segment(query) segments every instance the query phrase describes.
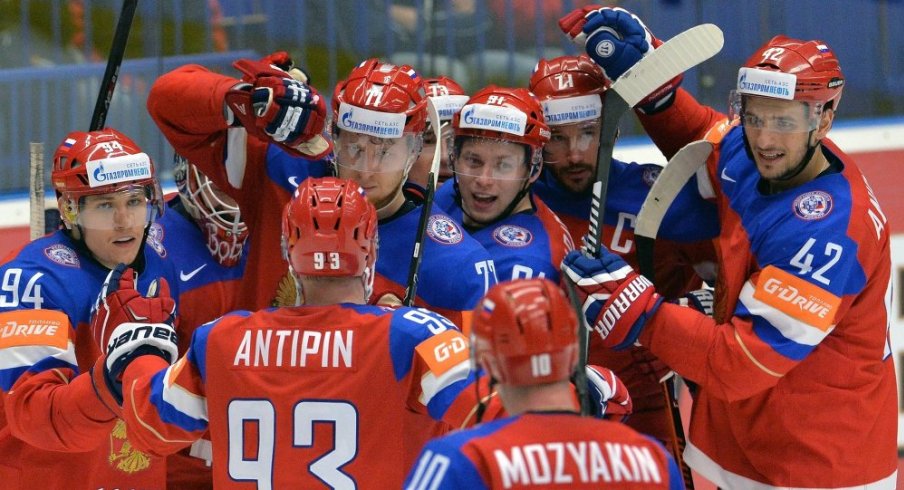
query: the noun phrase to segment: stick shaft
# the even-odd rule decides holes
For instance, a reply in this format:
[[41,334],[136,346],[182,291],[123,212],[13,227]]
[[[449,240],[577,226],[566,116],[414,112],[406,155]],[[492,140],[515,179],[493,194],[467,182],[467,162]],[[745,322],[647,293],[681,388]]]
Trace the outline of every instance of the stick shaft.
[[90,124],[89,131],[101,130],[105,125],[106,119],[116,84],[118,80],[122,61],[138,0],[124,0],[108,58],[104,75],[100,87],[96,103]]

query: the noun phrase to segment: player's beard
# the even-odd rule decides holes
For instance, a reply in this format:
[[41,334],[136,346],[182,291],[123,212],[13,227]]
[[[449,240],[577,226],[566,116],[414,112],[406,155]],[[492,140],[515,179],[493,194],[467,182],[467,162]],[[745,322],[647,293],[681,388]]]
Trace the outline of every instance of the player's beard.
[[595,169],[593,165],[584,163],[575,163],[562,167],[555,167],[549,166],[557,180],[564,188],[573,193],[582,194],[589,192],[594,182],[595,174]]

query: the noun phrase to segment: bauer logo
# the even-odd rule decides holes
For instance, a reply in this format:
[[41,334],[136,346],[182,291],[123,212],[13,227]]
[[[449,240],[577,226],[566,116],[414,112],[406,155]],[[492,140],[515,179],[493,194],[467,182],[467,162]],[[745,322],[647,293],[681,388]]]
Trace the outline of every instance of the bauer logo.
[[441,215],[433,215],[429,217],[426,229],[428,236],[435,241],[442,244],[451,245],[459,243],[463,238],[462,230],[458,226],[451,218]]
[[841,302],[841,298],[803,279],[774,266],[767,266],[760,274],[754,293],[754,298],[808,325],[815,327],[824,332],[828,332],[834,323],[834,317]]
[[738,92],[742,94],[762,96],[789,100],[793,100],[796,87],[796,76],[792,74],[748,68],[744,67],[739,70],[737,85]]
[[471,128],[475,129],[499,131],[521,136],[525,135],[527,120],[527,115],[516,109],[485,104],[468,104],[462,110],[462,116],[459,123],[460,128]]
[[95,187],[152,178],[152,166],[150,158],[144,153],[122,156],[90,161],[86,165],[90,187]]
[[342,102],[339,107],[338,116],[340,129],[380,138],[399,138],[403,136],[406,116],[404,114],[381,112],[353,106]]
[[792,207],[796,216],[806,221],[817,220],[824,218],[830,214],[833,208],[833,201],[831,195],[822,191],[811,191],[798,196],[794,201]]
[[585,96],[550,99],[543,102],[543,111],[547,124],[554,125],[560,125],[598,119],[602,114],[602,102],[599,95],[585,95]]

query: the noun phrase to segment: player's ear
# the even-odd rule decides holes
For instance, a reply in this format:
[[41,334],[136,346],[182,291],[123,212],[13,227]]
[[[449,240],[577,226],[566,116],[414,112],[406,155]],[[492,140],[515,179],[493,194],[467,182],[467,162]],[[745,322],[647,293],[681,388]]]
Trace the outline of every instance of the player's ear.
[[832,126],[834,119],[835,113],[834,108],[829,107],[823,110],[820,116],[819,124],[816,132],[817,140],[820,141],[826,137]]

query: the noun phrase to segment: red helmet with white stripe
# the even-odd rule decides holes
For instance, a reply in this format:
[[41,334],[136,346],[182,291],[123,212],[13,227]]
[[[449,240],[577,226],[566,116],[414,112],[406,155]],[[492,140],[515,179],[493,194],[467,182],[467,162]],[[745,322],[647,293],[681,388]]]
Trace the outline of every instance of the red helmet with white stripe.
[[541,100],[553,98],[571,97],[592,94],[602,94],[610,85],[601,68],[586,55],[582,54],[577,56],[562,56],[547,60],[542,58],[534,69],[529,82],[529,89]]
[[282,223],[283,253],[296,274],[317,276],[348,277],[363,276],[366,282],[373,280],[373,270],[377,253],[377,221],[375,208],[366,198],[357,183],[344,179],[328,177],[324,178],[308,178],[299,185],[293,197],[284,209]]
[[471,337],[472,356],[497,381],[515,386],[535,385],[569,379],[576,366],[578,353],[577,338],[577,318],[562,290],[546,278],[504,282],[492,287],[476,307],[472,318]]
[[795,86],[793,100],[819,103],[826,107],[830,101],[836,111],[841,97],[844,81],[839,62],[832,50],[823,41],[815,40],[805,41],[781,35],[774,37],[758,49],[739,71],[738,91],[744,94],[757,95],[769,97],[770,93],[753,90],[745,90],[744,83],[751,83],[745,75],[749,76],[751,70],[761,70],[792,75]]
[[420,133],[424,130],[427,118],[426,109],[426,93],[422,78],[413,68],[407,65],[398,66],[375,59],[367,59],[355,67],[346,79],[339,82],[335,88],[332,100],[333,118],[333,128],[355,130],[351,125],[355,123],[354,108],[361,108],[378,112],[404,115],[404,120],[401,125],[399,133],[404,132]]
[[473,94],[459,113],[454,116],[453,123],[456,138],[463,136],[490,138],[529,145],[533,150],[539,150],[550,139],[550,131],[545,121],[541,106],[535,95],[525,88],[506,88],[490,85]]

